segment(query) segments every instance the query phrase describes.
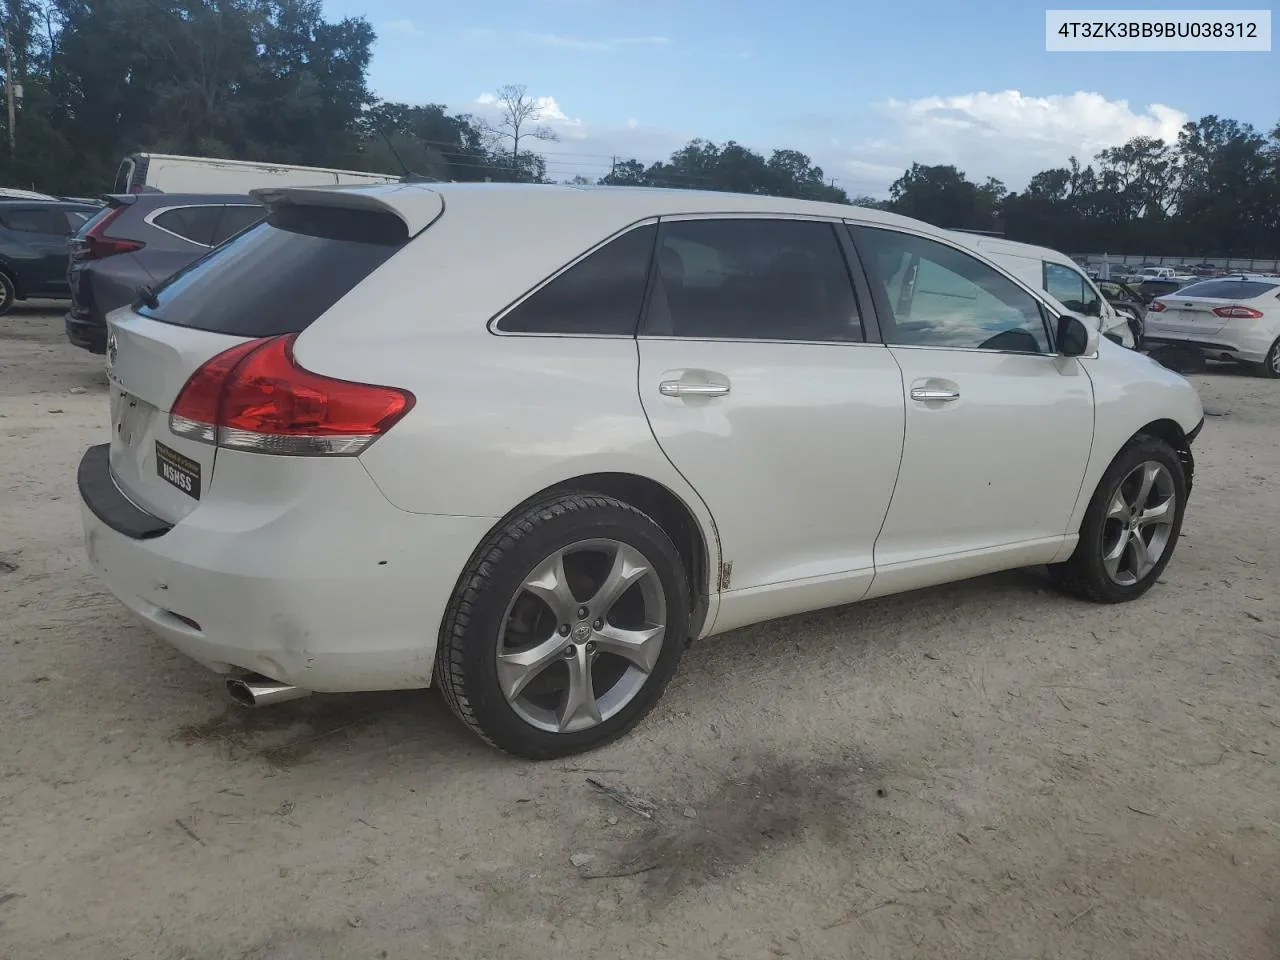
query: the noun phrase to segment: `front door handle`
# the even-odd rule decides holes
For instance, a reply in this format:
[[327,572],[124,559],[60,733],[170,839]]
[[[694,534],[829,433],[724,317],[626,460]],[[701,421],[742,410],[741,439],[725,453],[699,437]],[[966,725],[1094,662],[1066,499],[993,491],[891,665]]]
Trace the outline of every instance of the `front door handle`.
[[660,381],[659,388],[660,394],[667,397],[715,397],[727,395],[730,391],[730,384],[688,382],[677,380]]
[[947,402],[959,399],[960,395],[958,390],[934,387],[913,387],[910,391],[911,400],[922,401],[938,401]]

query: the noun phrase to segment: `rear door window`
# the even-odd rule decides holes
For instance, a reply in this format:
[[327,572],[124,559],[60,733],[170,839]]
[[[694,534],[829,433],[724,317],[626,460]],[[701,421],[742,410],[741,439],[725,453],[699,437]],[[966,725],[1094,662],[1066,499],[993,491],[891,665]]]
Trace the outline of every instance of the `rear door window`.
[[638,322],[657,226],[650,224],[630,230],[599,248],[557,276],[500,319],[496,327],[503,332],[548,334],[634,336]]
[[266,217],[266,208],[256,204],[230,204],[223,207],[212,240],[214,246],[222,243]]
[[269,214],[267,220],[221,245],[167,280],[156,292],[155,307],[138,306],[137,313],[173,325],[243,337],[261,337],[301,332],[409,242],[406,227],[396,215],[374,211],[286,205]]
[[149,221],[155,226],[191,242],[204,246],[212,246],[222,211],[221,205],[193,205],[167,209],[152,216]]
[[66,218],[60,209],[41,209],[30,208],[4,211],[2,218],[4,226],[14,231],[52,236],[66,236],[70,231]]
[[735,218],[664,222],[661,232],[652,294],[644,328],[647,335],[697,338],[805,341],[862,341],[864,337],[852,283],[833,224],[819,221]]

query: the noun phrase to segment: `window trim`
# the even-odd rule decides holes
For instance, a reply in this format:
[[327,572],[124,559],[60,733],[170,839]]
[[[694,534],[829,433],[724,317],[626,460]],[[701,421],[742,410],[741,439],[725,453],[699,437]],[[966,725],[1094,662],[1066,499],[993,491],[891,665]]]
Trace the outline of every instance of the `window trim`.
[[[649,290],[652,279],[659,219],[656,215],[632,222],[595,244],[556,270],[495,313],[486,323],[486,328],[491,335],[502,337],[518,337],[629,340],[635,339],[647,309]],[[645,273],[642,298],[636,328],[629,334],[512,331],[498,329],[501,321],[548,285],[606,246],[633,231],[649,226],[655,227],[655,240],[649,254],[649,260]]]
[[636,337],[643,340],[720,343],[753,343],[811,345],[837,347],[872,347],[883,348],[878,317],[874,309],[867,310],[864,305],[872,303],[870,290],[862,265],[852,244],[846,247],[842,234],[848,232],[841,229],[844,221],[838,217],[800,213],[770,212],[726,212],[669,214],[661,216],[655,246],[655,255],[662,242],[662,224],[680,222],[734,220],[769,220],[814,222],[828,224],[844,263],[863,334],[862,341],[834,340],[807,340],[788,338],[735,337],[693,337],[651,333],[646,331],[651,290],[656,281],[656,256],[652,259],[644,299],[644,307]]
[[229,204],[217,203],[179,203],[157,208],[145,215],[143,219],[146,224],[192,245],[207,250],[212,250],[214,245],[204,244],[186,237],[155,222],[160,215],[176,210],[182,210],[198,208],[212,208],[220,210]]
[[[1007,355],[1061,359],[1057,342],[1054,320],[1060,315],[1058,310],[1048,299],[1044,291],[1038,291],[1003,267],[969,248],[938,235],[906,225],[888,224],[880,221],[846,218],[844,222],[850,235],[850,239],[861,260],[861,250],[853,228],[872,229],[898,233],[937,243],[976,260],[1007,279],[1030,296],[1037,305],[1050,349],[1047,353],[922,344],[889,344],[881,338],[885,345],[897,349],[958,351],[988,355]],[[885,293],[875,285],[870,286],[876,312],[892,319],[894,315],[885,297]],[[1074,359],[1086,359],[1096,357],[1096,353]]]

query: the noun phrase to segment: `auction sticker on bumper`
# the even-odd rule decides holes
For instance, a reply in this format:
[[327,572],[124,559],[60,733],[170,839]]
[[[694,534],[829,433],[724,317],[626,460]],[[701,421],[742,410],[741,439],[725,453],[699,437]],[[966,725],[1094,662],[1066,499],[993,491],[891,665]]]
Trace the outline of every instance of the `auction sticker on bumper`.
[[200,497],[200,464],[156,440],[156,458],[158,475],[163,479],[198,501]]

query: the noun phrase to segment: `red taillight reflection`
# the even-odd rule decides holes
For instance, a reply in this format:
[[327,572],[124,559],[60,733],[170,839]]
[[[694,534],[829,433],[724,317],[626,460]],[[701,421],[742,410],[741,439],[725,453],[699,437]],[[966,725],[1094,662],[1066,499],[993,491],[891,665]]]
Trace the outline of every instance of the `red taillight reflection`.
[[1149,304],[1148,309],[1149,312],[1164,312],[1167,306],[1158,300]]
[[406,414],[415,403],[412,393],[395,388],[340,380],[309,372],[298,365],[291,350],[297,334],[245,342],[211,359],[191,376],[173,405],[169,426],[175,434],[233,449],[290,455],[353,455],[359,453]]

